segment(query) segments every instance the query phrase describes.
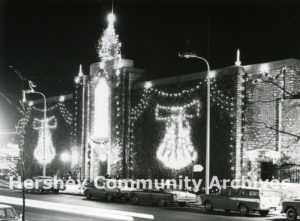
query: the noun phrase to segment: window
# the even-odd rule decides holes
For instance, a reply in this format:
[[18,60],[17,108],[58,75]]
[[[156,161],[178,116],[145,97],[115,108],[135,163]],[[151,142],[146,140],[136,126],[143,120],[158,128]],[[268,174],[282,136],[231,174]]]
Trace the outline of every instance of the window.
[[238,189],[232,188],[231,191],[231,195],[233,196],[238,194]]
[[14,218],[15,216],[13,209],[6,209],[6,214],[7,218]]
[[230,194],[230,189],[222,189],[220,195],[230,195],[229,192]]
[[252,197],[259,197],[259,191],[257,190],[249,190],[249,196]]
[[0,209],[0,218],[5,218],[5,210],[4,209]]
[[240,196],[249,196],[249,190],[241,189],[239,193]]
[[261,192],[261,196],[266,197],[278,197],[279,195],[276,191],[268,190],[262,190]]

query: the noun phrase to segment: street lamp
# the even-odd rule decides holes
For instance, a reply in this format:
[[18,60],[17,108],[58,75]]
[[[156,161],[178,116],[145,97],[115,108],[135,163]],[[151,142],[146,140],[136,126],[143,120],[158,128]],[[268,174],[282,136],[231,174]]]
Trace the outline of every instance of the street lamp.
[[206,165],[205,180],[206,194],[209,194],[210,168],[210,77],[211,79],[210,72],[210,66],[208,62],[205,58],[197,56],[196,54],[192,53],[179,53],[178,56],[184,58],[188,59],[193,58],[201,60],[205,62],[207,67],[207,115],[206,142]]
[[23,90],[23,97],[22,102],[25,103],[26,101],[26,94],[38,94],[42,96],[44,101],[44,112],[43,110],[44,116],[44,122],[43,126],[44,132],[43,141],[44,145],[43,156],[43,176],[46,176],[46,155],[45,157],[46,149],[46,130],[47,112],[47,105],[46,96],[41,92],[35,91],[34,89],[36,86],[32,81],[28,81],[30,89],[28,90]]
[[60,158],[64,163],[70,160],[70,156],[69,153],[65,152],[63,152],[60,156]]

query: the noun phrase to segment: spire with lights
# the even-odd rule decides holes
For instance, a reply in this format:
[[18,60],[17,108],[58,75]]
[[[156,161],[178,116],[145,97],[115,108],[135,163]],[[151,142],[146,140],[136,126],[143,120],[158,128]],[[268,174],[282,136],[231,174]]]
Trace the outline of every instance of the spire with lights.
[[236,60],[235,65],[237,66],[241,66],[240,55],[240,50],[238,49],[236,53]]
[[82,77],[83,76],[82,65],[80,63],[78,76]]
[[101,61],[101,63],[105,63],[107,61],[116,59],[121,58],[121,44],[119,41],[119,37],[115,32],[114,23],[116,19],[114,14],[110,13],[107,18],[108,22],[108,27],[104,30],[103,34],[99,40],[98,43],[98,55]]

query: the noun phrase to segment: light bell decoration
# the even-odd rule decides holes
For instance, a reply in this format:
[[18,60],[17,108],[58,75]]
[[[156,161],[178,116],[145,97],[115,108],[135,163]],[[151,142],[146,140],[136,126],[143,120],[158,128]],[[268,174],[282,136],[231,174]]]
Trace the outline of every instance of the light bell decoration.
[[159,160],[167,167],[175,170],[181,169],[187,166],[197,159],[198,155],[192,143],[190,134],[191,130],[191,126],[187,120],[199,115],[200,111],[200,103],[198,100],[194,100],[194,101],[190,103],[183,106],[173,106],[169,107],[165,106],[157,105],[156,110],[156,118],[157,120],[166,122],[166,132],[164,137],[162,141],[157,150],[156,155]]
[[[41,164],[43,165],[45,163],[46,165],[50,163],[54,158],[56,154],[55,148],[54,148],[51,134],[50,129],[53,129],[57,127],[57,122],[56,118],[53,116],[47,119],[46,118],[46,123],[44,120],[34,119],[33,125],[33,129],[38,130],[39,134],[37,145],[34,151],[34,156],[37,161]],[[44,145],[44,135],[46,139],[45,144],[45,148]],[[46,124],[46,129],[44,132],[44,124]]]

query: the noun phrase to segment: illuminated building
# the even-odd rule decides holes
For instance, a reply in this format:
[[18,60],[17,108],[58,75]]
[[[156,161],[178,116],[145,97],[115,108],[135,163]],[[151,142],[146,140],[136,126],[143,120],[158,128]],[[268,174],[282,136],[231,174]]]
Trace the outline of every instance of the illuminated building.
[[[75,79],[76,85],[76,93],[79,99],[77,105],[78,124],[76,129],[79,135],[81,178],[92,179],[96,176],[109,174],[123,177],[164,178],[173,178],[179,175],[187,175],[191,176],[193,165],[198,164],[205,165],[206,103],[206,73],[202,72],[151,81],[144,81],[144,71],[133,67],[133,61],[122,59],[121,54],[121,47],[112,22],[108,22],[108,27],[100,38],[98,50],[100,61],[91,65],[89,75],[84,75],[81,70]],[[299,71],[300,61],[295,59],[289,59],[261,64],[241,66],[239,50],[235,66],[210,71],[211,83],[211,175],[217,175],[221,178],[241,178],[242,176],[267,179],[279,176],[280,171],[287,165],[300,165],[300,152],[299,143],[296,139],[300,134],[298,107],[298,96],[300,85]],[[281,173],[289,178],[293,177],[293,170]],[[197,177],[204,177],[204,173],[199,173]],[[295,108],[290,113],[290,108]]]

